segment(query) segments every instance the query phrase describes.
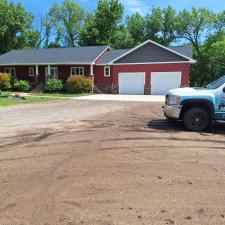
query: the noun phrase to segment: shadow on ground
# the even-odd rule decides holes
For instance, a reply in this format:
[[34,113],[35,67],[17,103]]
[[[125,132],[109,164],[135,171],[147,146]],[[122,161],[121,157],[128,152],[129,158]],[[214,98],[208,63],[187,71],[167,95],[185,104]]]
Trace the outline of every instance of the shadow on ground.
[[[163,119],[158,119],[156,120],[152,120],[148,122],[148,127],[151,129],[160,130],[158,131],[175,132],[188,132],[184,127],[182,122],[180,121],[171,121],[173,122]],[[205,132],[207,133],[224,134],[225,134],[225,123],[220,123],[216,122],[212,124],[212,126]]]

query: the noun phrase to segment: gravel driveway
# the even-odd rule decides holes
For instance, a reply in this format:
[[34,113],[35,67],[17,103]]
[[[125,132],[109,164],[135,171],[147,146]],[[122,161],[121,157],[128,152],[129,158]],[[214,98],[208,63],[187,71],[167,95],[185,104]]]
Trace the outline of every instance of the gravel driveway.
[[220,225],[225,224],[225,152],[224,127],[218,126],[205,133],[194,133],[185,131],[181,123],[169,123],[164,119],[161,108],[162,103],[138,102],[114,102],[73,100],[64,102],[41,105],[24,106],[1,109],[1,129],[0,170],[0,225],[153,225],[166,225],[170,224],[189,225]]

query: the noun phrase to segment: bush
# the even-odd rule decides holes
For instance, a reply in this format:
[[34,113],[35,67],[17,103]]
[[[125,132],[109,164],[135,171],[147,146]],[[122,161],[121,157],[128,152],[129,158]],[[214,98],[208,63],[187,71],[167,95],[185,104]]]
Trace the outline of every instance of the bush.
[[14,82],[13,89],[17,91],[23,91],[25,92],[30,90],[31,89],[31,85],[30,85],[29,81],[23,80],[15,80]]
[[0,73],[0,89],[3,90],[9,90],[11,87],[10,80],[11,82],[11,76],[9,74],[5,73]]
[[91,91],[92,89],[93,83],[91,79],[87,77],[83,76],[70,76],[67,80],[67,91],[70,93],[87,93]]
[[63,82],[61,80],[57,79],[49,79],[46,84],[45,89],[47,92],[58,92],[62,91],[63,87]]

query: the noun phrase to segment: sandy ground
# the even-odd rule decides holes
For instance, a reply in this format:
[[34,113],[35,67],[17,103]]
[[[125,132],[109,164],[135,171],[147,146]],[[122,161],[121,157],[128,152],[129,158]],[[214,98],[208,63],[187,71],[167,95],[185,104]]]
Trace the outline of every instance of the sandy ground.
[[109,102],[75,101],[59,103],[1,109],[0,130],[1,130],[0,169],[0,225],[165,225],[169,224],[188,225],[225,225],[225,127],[216,125],[211,131],[204,133],[185,132],[181,123],[168,123],[163,116],[160,103]]

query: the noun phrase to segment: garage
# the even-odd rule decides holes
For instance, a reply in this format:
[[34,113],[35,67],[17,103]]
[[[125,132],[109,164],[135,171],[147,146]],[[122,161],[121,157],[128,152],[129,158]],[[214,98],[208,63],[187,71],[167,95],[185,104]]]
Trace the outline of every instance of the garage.
[[182,73],[180,72],[152,72],[151,75],[151,94],[154,95],[165,95],[169,90],[177,88],[180,88],[181,82],[181,77]]
[[138,95],[142,95],[144,94],[145,78],[145,73],[141,72],[139,73],[119,73],[119,94],[129,94]]

